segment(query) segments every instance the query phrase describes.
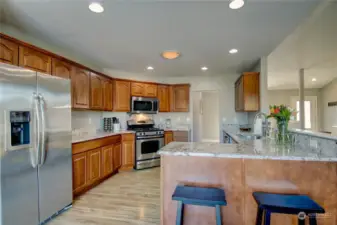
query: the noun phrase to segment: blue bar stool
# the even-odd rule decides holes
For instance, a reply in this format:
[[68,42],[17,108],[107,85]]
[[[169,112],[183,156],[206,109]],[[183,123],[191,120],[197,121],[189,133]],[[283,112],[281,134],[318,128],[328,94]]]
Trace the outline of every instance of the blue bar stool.
[[200,187],[182,186],[177,186],[173,195],[172,194],[172,199],[178,201],[177,215],[176,220],[176,225],[183,225],[184,207],[185,204],[213,207],[217,208],[216,209],[216,225],[222,225],[221,206],[227,205],[225,194],[224,190],[216,188],[204,188]]
[[289,214],[298,215],[298,225],[305,225],[305,217],[309,216],[310,225],[317,225],[316,214],[319,213],[325,213],[325,210],[310,198],[304,195],[277,194],[257,192],[253,192],[253,196],[258,205],[258,209],[256,221],[256,225],[262,225],[262,220],[264,215],[264,225],[270,225],[271,213]]

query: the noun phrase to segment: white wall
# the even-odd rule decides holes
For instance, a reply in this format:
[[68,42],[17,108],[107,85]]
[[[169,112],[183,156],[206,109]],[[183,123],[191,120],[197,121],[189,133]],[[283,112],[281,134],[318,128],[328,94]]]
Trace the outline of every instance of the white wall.
[[332,134],[337,135],[337,110],[337,106],[332,107],[328,107],[328,103],[337,101],[337,78],[330,83],[322,88],[321,90],[320,103],[321,101],[320,108],[322,109],[321,118],[321,127],[324,131],[328,131],[334,133]]

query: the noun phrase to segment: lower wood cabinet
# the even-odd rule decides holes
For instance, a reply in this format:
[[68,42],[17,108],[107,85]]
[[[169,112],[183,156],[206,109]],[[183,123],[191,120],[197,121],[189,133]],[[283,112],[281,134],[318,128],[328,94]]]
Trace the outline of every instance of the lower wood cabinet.
[[112,173],[114,168],[114,162],[113,158],[114,154],[113,153],[114,149],[114,145],[108,145],[110,146],[106,146],[102,147],[102,161],[101,159],[102,165],[102,176],[104,177]]
[[114,146],[114,171],[118,170],[121,167],[122,163],[122,153],[121,144],[119,143],[115,145]]
[[87,152],[88,164],[87,170],[88,180],[88,184],[94,183],[94,182],[98,181],[101,177],[102,168],[101,157],[101,148],[96,148],[98,149],[91,150]]
[[135,163],[135,135],[133,134],[123,134],[122,137],[122,165],[120,169],[120,170],[124,171],[133,170]]
[[72,166],[73,164],[73,190],[74,194],[78,193],[85,189],[87,185],[87,172],[88,162],[87,153],[85,152],[83,153],[81,153],[73,155]]
[[168,143],[173,142],[173,132],[171,131],[165,131],[164,136],[165,141],[165,145],[170,144]]

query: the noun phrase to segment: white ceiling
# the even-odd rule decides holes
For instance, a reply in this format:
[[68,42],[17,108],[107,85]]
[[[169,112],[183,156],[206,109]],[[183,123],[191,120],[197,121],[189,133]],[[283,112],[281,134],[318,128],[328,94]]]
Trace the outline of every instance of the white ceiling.
[[[337,78],[337,1],[330,1],[322,4],[313,12],[312,16],[305,21],[274,50],[268,57],[268,83],[269,89],[295,89],[299,87],[299,69],[304,67],[305,81],[305,88],[320,88]],[[317,82],[312,82],[312,78],[316,78]]]
[[[88,0],[4,0],[4,22],[15,26],[47,42],[64,47],[80,55],[97,62],[101,67],[135,73],[142,73],[147,65],[152,65],[155,69],[151,74],[167,76],[189,76],[201,74],[200,67],[206,65],[209,69],[208,74],[219,74],[241,72],[250,69],[261,56],[266,56],[314,10],[320,0],[249,0],[241,10],[232,10],[228,8],[228,0],[209,1],[209,0],[162,1],[150,0],[145,1],[139,0],[104,0],[105,11],[101,14],[95,14],[88,10]],[[181,50],[182,57],[177,60],[171,61],[164,60],[159,56],[162,50]],[[239,53],[235,55],[229,55],[228,50],[234,47],[239,49]]]

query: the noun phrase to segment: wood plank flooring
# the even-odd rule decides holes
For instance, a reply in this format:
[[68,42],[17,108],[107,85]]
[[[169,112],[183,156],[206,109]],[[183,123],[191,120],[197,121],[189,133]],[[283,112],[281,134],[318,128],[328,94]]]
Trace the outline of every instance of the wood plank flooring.
[[141,171],[120,173],[110,178],[93,189],[87,192],[76,200],[73,205],[73,208],[52,220],[47,225],[160,225],[160,168],[155,168]]

